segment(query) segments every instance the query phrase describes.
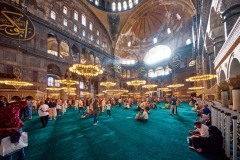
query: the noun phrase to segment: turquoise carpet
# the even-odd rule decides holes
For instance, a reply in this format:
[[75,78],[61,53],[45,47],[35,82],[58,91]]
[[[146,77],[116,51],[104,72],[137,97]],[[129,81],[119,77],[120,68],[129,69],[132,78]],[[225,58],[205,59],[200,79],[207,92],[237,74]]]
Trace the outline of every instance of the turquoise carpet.
[[116,107],[111,111],[112,115],[110,118],[106,117],[106,110],[99,118],[98,126],[93,126],[93,118],[83,120],[74,109],[68,109],[66,115],[58,117],[56,121],[49,121],[47,128],[40,128],[41,126],[39,119],[36,113],[32,120],[25,122],[24,131],[27,131],[29,135],[29,146],[25,149],[26,159],[31,160],[167,160],[171,159],[176,160],[195,160],[212,159],[188,149],[187,137],[188,136],[188,130],[193,129],[193,123],[196,118],[196,113],[192,112],[190,107],[187,103],[183,103],[178,109],[179,115],[175,116],[171,116],[168,109],[160,109],[164,104],[159,104],[157,110],[151,110],[148,122],[141,122],[134,120],[134,118],[137,112],[132,110],[126,110]]

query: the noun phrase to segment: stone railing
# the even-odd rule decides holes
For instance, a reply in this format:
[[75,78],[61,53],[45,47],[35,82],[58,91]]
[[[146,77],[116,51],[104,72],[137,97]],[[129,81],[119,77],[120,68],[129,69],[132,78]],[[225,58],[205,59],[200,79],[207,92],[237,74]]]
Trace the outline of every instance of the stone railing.
[[224,140],[223,142],[226,156],[231,159],[236,160],[240,158],[240,156],[238,153],[238,152],[240,148],[240,113],[237,111],[230,110],[229,108],[224,107],[218,102],[213,101],[211,106],[212,117],[211,115],[212,125],[217,127],[221,130]]
[[239,17],[233,28],[222,47],[214,61],[214,67],[215,69],[219,67],[221,64],[227,57],[235,48],[239,42],[240,40],[240,17]]

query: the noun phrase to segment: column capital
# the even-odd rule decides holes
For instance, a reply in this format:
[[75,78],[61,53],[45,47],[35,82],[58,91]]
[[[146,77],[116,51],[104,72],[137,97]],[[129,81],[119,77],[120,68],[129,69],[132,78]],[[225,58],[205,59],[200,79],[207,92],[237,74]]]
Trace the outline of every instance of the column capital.
[[223,91],[227,91],[229,88],[229,82],[228,84],[225,80],[225,82],[222,82],[218,84],[219,89]]
[[224,26],[222,25],[220,26],[219,26],[215,28],[211,29],[210,33],[209,31],[209,36],[212,41],[213,41],[214,44],[215,42],[216,41],[214,40],[219,39],[219,36],[223,41],[224,42],[225,41],[224,36]]
[[234,89],[239,88],[240,90],[240,78],[231,78],[227,80],[227,82],[229,85],[230,86],[234,87],[233,88],[233,89],[236,88]]

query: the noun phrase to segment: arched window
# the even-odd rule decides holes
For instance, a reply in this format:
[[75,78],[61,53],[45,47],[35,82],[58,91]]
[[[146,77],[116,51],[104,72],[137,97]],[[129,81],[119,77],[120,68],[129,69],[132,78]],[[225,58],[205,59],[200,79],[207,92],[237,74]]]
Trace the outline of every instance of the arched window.
[[99,0],[95,0],[95,5],[98,6],[99,4]]
[[152,78],[155,77],[154,71],[151,69],[148,71],[148,77]]
[[65,58],[69,56],[69,47],[67,43],[63,41],[60,43],[60,56],[61,58]]
[[64,26],[67,26],[67,19],[64,18],[63,23]]
[[115,11],[116,11],[116,3],[114,1],[112,4],[112,10]]
[[164,71],[163,67],[162,66],[158,66],[160,67],[157,67],[155,72],[155,76],[163,76],[165,74]]
[[89,26],[89,28],[92,32],[92,23],[90,21]]
[[123,9],[126,10],[127,10],[127,2],[125,0],[123,3]]
[[165,75],[167,75],[171,73],[172,71],[171,67],[170,69],[169,66],[167,66],[165,70]]
[[78,20],[78,12],[76,11],[74,11],[74,18],[77,22]]
[[122,5],[119,1],[118,3],[118,11],[121,11],[122,9]]
[[74,23],[74,31],[77,32],[77,27]]
[[100,34],[99,30],[97,30],[97,36],[101,35]]
[[132,0],[129,0],[129,8],[132,8],[133,7],[133,3]]
[[192,39],[187,39],[186,41],[186,45],[188,45],[192,43],[191,40]]
[[99,40],[98,38],[97,43],[99,46]]
[[92,42],[93,40],[93,36],[91,34],[90,39]]
[[63,8],[63,13],[67,15],[67,7],[65,5]]
[[48,51],[47,49],[48,54],[55,55],[53,56],[58,56],[58,43],[57,39],[55,35],[49,34],[48,37]]
[[158,39],[155,37],[153,40],[154,44],[157,43]]
[[82,36],[85,37],[86,35],[85,30],[82,31]]
[[86,18],[85,14],[82,14],[82,25],[86,26]]
[[138,4],[138,0],[134,0],[134,4]]
[[55,20],[56,18],[56,13],[53,11],[51,11],[50,15],[51,19]]
[[56,87],[60,87],[60,83],[56,81],[56,78],[51,76],[50,75],[47,79],[47,85],[51,87],[55,86]]
[[147,53],[144,58],[144,62],[147,64],[153,64],[161,61],[165,59],[170,58],[171,54],[171,50],[168,46],[164,45],[158,45],[150,49]]

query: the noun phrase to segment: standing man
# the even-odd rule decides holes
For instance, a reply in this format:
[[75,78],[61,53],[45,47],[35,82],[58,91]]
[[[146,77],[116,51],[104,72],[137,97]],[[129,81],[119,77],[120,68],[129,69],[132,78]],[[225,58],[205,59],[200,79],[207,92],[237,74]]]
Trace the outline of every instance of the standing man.
[[42,128],[45,128],[46,127],[48,123],[49,113],[49,106],[42,101],[41,100],[40,105],[38,112],[40,119],[40,120],[42,124]]
[[177,98],[174,96],[173,96],[171,104],[170,114],[171,116],[174,112],[174,115],[178,114],[176,112],[176,108]]
[[99,105],[98,100],[98,98],[95,98],[93,104],[93,109],[94,121],[93,125],[97,125],[98,122],[97,117],[100,112],[100,109],[98,105]]
[[82,111],[82,115],[84,115],[83,101],[80,99],[78,101],[78,107],[79,113],[80,115],[80,111]]
[[118,106],[121,107],[122,99],[120,97],[118,100]]

